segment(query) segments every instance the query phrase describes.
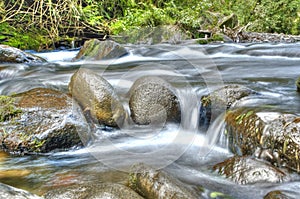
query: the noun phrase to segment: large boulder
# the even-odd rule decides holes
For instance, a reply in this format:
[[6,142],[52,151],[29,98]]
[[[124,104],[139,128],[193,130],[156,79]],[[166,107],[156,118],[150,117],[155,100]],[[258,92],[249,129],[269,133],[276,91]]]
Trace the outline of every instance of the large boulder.
[[224,176],[239,184],[245,184],[264,183],[268,182],[269,183],[275,183],[282,182],[288,179],[287,175],[284,172],[273,166],[265,163],[266,162],[259,161],[251,157],[239,157],[235,156],[215,165],[213,169],[219,173],[219,174]]
[[216,90],[207,95],[202,96],[201,99],[200,117],[199,122],[200,122],[200,126],[208,126],[215,118],[226,110],[235,106],[237,102],[238,102],[244,98],[251,95],[251,94],[255,94],[256,92],[244,86],[234,84],[230,84]]
[[42,198],[38,196],[28,192],[27,191],[16,188],[2,183],[0,183],[0,199],[42,199]]
[[226,132],[229,142],[230,149],[237,155],[255,155],[256,157],[264,159],[272,163],[277,166],[284,166],[300,173],[300,116],[293,114],[276,112],[269,110],[264,111],[264,110],[252,108],[239,108],[237,109],[228,111],[225,117],[226,125]]
[[45,60],[39,57],[25,52],[16,48],[5,45],[0,45],[0,63],[24,63],[33,64],[37,64],[41,63],[46,62]]
[[92,39],[85,42],[83,47],[81,48],[79,52],[73,60],[73,61],[84,60],[94,60],[109,59],[118,58],[127,54],[128,54],[128,52],[124,47],[117,43],[111,40],[100,41],[96,39]]
[[115,127],[121,127],[126,117],[126,113],[114,90],[114,88],[101,76],[93,72],[91,69],[81,68],[73,75],[69,84],[69,88],[70,92],[74,98],[78,101],[84,111],[84,113],[89,115],[93,120],[97,121],[101,124],[108,126]]
[[107,199],[105,198],[114,199],[140,199],[144,198],[142,197],[138,194],[129,188],[123,185],[117,184],[108,183],[105,183],[101,184],[91,184],[75,185],[64,187],[58,188],[47,192],[44,196],[45,199],[87,199],[85,198],[94,199]]
[[140,28],[126,31],[122,32],[115,38],[113,39],[121,43],[143,44],[147,44],[150,45],[163,43],[176,44],[180,43],[185,40],[190,39],[191,39],[191,35],[189,35],[185,32],[181,30],[180,26],[172,25],[162,25],[164,26],[146,27]]
[[297,91],[300,92],[300,76],[296,81]]
[[130,174],[129,181],[129,187],[130,187],[142,196],[146,198],[169,198],[184,199],[188,199],[199,198],[192,192],[186,188],[184,184],[166,173],[162,171],[158,171],[154,169],[143,164],[138,164],[133,166]]
[[130,97],[129,102],[129,107],[131,112],[131,116],[133,120],[136,124],[145,125],[157,123],[161,124],[167,121],[179,122],[181,118],[180,105],[179,101],[172,86],[162,79],[158,77],[152,76],[145,76],[136,80],[131,88],[129,92]]
[[1,96],[0,105],[1,118],[0,125],[0,147],[9,152],[21,153],[34,152],[47,152],[58,149],[62,150],[81,145],[82,143],[77,130],[83,130],[88,131],[88,127],[83,124],[84,118],[76,108],[76,105],[69,96],[59,91],[43,88],[37,88],[26,92],[14,95],[13,97]]

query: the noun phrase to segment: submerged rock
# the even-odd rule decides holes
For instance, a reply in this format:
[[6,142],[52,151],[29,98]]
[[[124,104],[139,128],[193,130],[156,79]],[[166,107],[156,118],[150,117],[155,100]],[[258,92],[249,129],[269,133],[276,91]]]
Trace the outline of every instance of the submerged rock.
[[277,168],[271,165],[266,164],[265,162],[259,161],[253,158],[249,157],[239,157],[235,156],[215,165],[213,168],[216,171],[221,175],[223,175],[226,177],[239,184],[244,184],[265,183],[267,182],[272,183],[276,183],[284,181],[287,177],[286,174]]
[[42,198],[38,196],[21,189],[16,188],[2,183],[0,183],[0,199],[42,199]]
[[96,39],[92,39],[85,42],[83,47],[81,48],[79,52],[73,60],[73,61],[84,60],[94,60],[109,59],[118,58],[127,54],[128,54],[128,52],[124,47],[119,44],[115,42],[110,40],[100,41]]
[[277,190],[269,192],[267,195],[265,195],[263,199],[290,199],[292,198],[288,196],[281,191],[280,190]]
[[296,115],[292,114],[267,111],[251,108],[239,108],[239,109],[228,111],[225,118],[226,123],[226,131],[229,142],[229,147],[235,154],[242,155],[255,155],[256,157],[264,159],[272,163],[277,166],[283,166],[294,170],[300,173],[300,117]]
[[25,52],[19,49],[5,45],[1,45],[0,43],[0,64],[1,62],[8,63],[21,63],[36,64],[46,62],[45,60],[39,57]]
[[114,90],[114,88],[101,76],[93,72],[92,70],[84,68],[80,68],[72,77],[69,86],[69,90],[72,95],[79,103],[84,111],[85,114],[89,114],[92,118],[102,124],[113,127],[121,127],[126,117],[126,113]]
[[201,97],[200,119],[199,122],[200,122],[200,126],[208,126],[210,123],[212,121],[219,115],[229,108],[234,107],[237,102],[243,98],[256,93],[256,92],[244,86],[233,84],[231,85],[227,85],[221,88],[216,90],[209,94]]
[[300,76],[296,81],[297,91],[300,92]]
[[184,184],[174,178],[166,173],[162,171],[157,171],[143,164],[138,164],[133,166],[129,179],[129,187],[130,187],[145,198],[170,198],[183,199],[187,199],[200,198],[196,196],[190,190],[186,189]]
[[123,185],[110,183],[104,183],[102,184],[98,184],[78,185],[74,185],[60,188],[51,190],[47,192],[44,196],[45,199],[88,199],[86,198],[93,199],[91,198],[108,199],[140,199],[144,198],[142,197],[138,194],[129,188]]
[[17,94],[10,98],[9,104],[2,102],[1,107],[9,106],[12,112],[11,114],[7,114],[7,117],[4,117],[0,124],[0,138],[1,148],[9,152],[21,153],[34,152],[47,152],[60,149],[64,150],[75,146],[82,145],[81,140],[78,134],[78,130],[82,128],[87,131],[87,127],[82,124],[84,119],[80,113],[75,111],[76,104],[73,103],[72,98],[61,92],[54,90],[43,88],[37,88],[23,93]]
[[145,76],[136,80],[131,88],[129,92],[130,98],[129,103],[129,107],[131,112],[131,116],[133,120],[136,124],[144,125],[153,124],[161,124],[167,121],[179,122],[181,118],[180,109],[180,104],[172,86],[162,79],[158,77],[150,76]]

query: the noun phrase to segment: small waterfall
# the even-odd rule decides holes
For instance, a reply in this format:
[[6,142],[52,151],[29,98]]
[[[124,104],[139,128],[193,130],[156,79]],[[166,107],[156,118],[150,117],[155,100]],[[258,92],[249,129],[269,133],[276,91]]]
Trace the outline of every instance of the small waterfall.
[[208,144],[213,147],[213,146],[218,145],[224,148],[228,148],[228,141],[226,136],[225,127],[225,116],[226,112],[225,112],[221,114],[211,123],[211,124],[208,129],[206,134],[207,136]]
[[199,98],[196,93],[192,88],[186,88],[182,89],[178,89],[177,94],[179,98],[180,102],[181,110],[181,130],[184,131],[193,132],[197,133],[198,132],[199,118],[200,102]]

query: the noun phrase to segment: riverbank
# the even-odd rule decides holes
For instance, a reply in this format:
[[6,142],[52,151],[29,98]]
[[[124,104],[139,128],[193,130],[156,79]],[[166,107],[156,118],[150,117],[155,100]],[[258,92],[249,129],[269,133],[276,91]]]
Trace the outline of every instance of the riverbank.
[[[85,41],[94,38],[101,40],[119,37],[123,35],[127,35],[131,38],[131,33],[138,32],[145,29],[166,26],[173,26],[177,28],[186,35],[186,39],[197,39],[205,41],[199,43],[205,43],[230,40],[238,42],[295,42],[300,40],[291,38],[279,36],[274,36],[273,33],[279,33],[290,35],[300,35],[300,5],[297,0],[292,0],[288,2],[270,2],[269,0],[229,1],[216,0],[210,1],[200,1],[193,0],[189,1],[169,0],[165,1],[157,0],[154,1],[150,0],[142,1],[138,0],[130,1],[118,0],[108,1],[80,0],[82,1],[72,0],[65,1],[61,0],[48,2],[30,1],[26,2],[19,0],[14,1],[6,1],[0,5],[0,44],[4,44],[26,50],[34,50],[38,51],[69,48],[82,46]],[[272,35],[267,36],[263,36],[262,33],[272,33]],[[220,37],[219,34],[223,34],[227,37]]]

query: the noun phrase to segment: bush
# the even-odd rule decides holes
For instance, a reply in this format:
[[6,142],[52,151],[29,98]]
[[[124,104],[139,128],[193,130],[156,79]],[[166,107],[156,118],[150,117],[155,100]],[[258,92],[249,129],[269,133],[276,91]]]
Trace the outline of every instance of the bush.
[[[202,29],[208,29],[218,33],[219,28],[218,25],[223,18],[233,13],[238,16],[240,26],[244,26],[250,23],[249,30],[253,31],[262,32],[296,34],[300,34],[300,5],[299,0],[280,0],[276,1],[268,0],[187,0],[107,0],[100,1],[92,0],[49,0],[45,1],[33,0],[28,1],[20,0],[6,0],[0,2],[0,28],[7,27],[14,27],[15,31],[22,35],[28,32],[32,32],[34,36],[38,33],[48,39],[41,37],[37,39],[29,33],[24,36],[15,36],[16,42],[12,42],[14,46],[18,45],[27,48],[35,47],[39,44],[51,41],[54,42],[66,36],[74,37],[79,35],[88,29],[94,32],[101,33],[118,34],[124,31],[128,31],[142,27],[153,27],[163,25],[177,25],[190,34],[195,38],[200,37],[197,30]],[[0,41],[6,39],[0,33]],[[25,46],[27,42],[35,44]]]

